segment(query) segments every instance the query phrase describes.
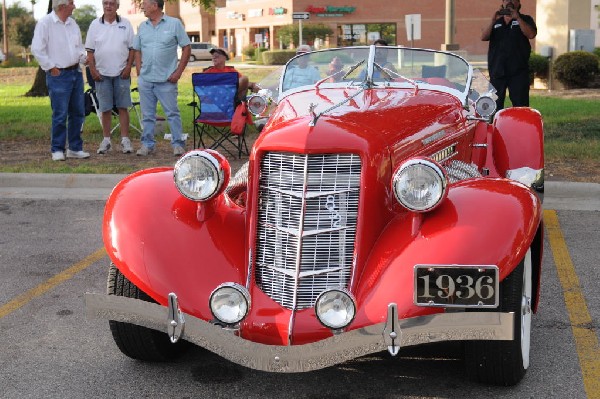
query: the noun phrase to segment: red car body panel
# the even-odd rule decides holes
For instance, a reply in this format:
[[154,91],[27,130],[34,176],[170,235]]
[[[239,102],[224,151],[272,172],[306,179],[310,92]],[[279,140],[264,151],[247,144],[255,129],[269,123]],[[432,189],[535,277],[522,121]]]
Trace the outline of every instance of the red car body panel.
[[498,265],[501,279],[508,275],[523,257],[535,237],[541,222],[541,206],[534,193],[523,185],[506,179],[471,179],[450,185],[447,197],[437,209],[425,214],[411,213],[399,205],[390,190],[393,172],[404,160],[417,156],[433,157],[436,152],[451,148],[457,160],[488,167],[492,176],[502,176],[506,170],[517,167],[543,167],[543,153],[540,149],[541,121],[537,112],[526,109],[504,110],[497,117],[493,126],[466,118],[467,112],[453,95],[425,90],[369,89],[340,105],[357,90],[339,89],[316,89],[322,102],[339,105],[320,117],[313,127],[309,122],[317,117],[308,112],[315,92],[299,92],[282,100],[252,149],[245,208],[238,206],[224,193],[204,203],[196,203],[183,197],[176,189],[170,168],[151,169],[130,176],[116,187],[107,204],[104,222],[104,240],[112,261],[128,279],[162,305],[167,305],[169,292],[176,292],[182,310],[204,320],[212,320],[209,304],[210,292],[226,281],[248,286],[252,300],[250,312],[240,325],[240,337],[271,345],[299,344],[313,342],[332,335],[332,331],[319,323],[313,309],[288,310],[269,298],[248,275],[248,258],[256,244],[258,171],[263,154],[272,151],[312,154],[329,153],[355,153],[362,161],[360,197],[355,245],[355,263],[349,288],[356,298],[357,314],[349,330],[385,321],[388,303],[396,303],[401,319],[445,311],[441,308],[420,307],[413,303],[413,267],[418,264]]
[[[107,252],[120,274],[111,268],[110,282],[128,287],[126,292],[109,289],[109,295],[90,295],[90,309],[107,319],[168,333],[171,342],[185,339],[233,361],[258,370],[292,372],[316,369],[386,349],[395,356],[401,347],[449,340],[505,342],[518,352],[520,338],[530,339],[526,319],[539,303],[543,241],[542,207],[539,193],[543,187],[543,125],[539,112],[526,108],[507,108],[493,116],[493,90],[484,76],[459,57],[446,53],[390,47],[357,47],[302,54],[290,60],[279,80],[279,98],[249,154],[248,167],[233,177],[226,158],[212,150],[194,150],[176,163],[177,174],[169,167],[143,170],[127,177],[116,186],[107,201],[103,223],[103,238]],[[285,82],[303,56],[322,68],[338,56],[346,65],[342,74],[324,77],[318,83]],[[399,73],[379,66],[379,54],[391,55]],[[146,359],[146,337],[134,343],[135,356]],[[138,339],[112,330],[121,351],[131,357],[121,341]],[[150,296],[159,306],[137,297],[137,289]],[[211,311],[211,295],[221,286],[219,293]],[[211,199],[192,201],[200,191]],[[435,72],[445,76],[425,76],[426,67]],[[417,269],[417,265],[441,266]],[[484,363],[476,360],[473,369]]]

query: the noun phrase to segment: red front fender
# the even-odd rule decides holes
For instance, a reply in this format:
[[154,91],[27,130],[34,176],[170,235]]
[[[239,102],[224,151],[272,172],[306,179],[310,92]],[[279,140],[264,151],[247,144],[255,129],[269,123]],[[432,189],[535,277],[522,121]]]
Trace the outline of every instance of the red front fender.
[[103,222],[103,238],[108,254],[119,270],[134,284],[162,305],[166,305],[168,293],[173,292],[177,294],[182,310],[205,320],[212,318],[208,305],[208,295],[222,282],[237,282],[245,286],[246,273],[244,267],[245,224],[244,211],[222,195],[214,199],[212,216],[200,223],[197,216],[203,205],[187,199],[178,192],[173,181],[172,168],[157,168],[145,170],[129,176],[116,186],[107,202]]
[[541,221],[541,203],[534,193],[519,183],[503,179],[473,179],[463,181],[452,186],[444,203],[434,211],[423,215],[409,214],[392,220],[383,232],[370,255],[364,272],[357,285],[356,295],[358,306],[355,328],[361,327],[365,324],[380,322],[385,319],[387,304],[394,302],[398,304],[399,317],[404,318],[439,312],[444,310],[413,306],[413,267],[417,264],[497,265],[500,270],[500,280],[504,279],[522,259],[534,239]]

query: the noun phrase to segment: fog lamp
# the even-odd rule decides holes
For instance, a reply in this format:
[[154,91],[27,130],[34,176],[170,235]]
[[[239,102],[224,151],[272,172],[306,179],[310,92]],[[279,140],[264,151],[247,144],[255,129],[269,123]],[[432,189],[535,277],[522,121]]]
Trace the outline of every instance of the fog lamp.
[[235,283],[223,283],[212,292],[209,301],[209,306],[214,317],[221,322],[229,325],[238,323],[247,315],[250,308],[250,296],[248,291],[245,287]]
[[340,329],[349,325],[354,318],[356,311],[355,302],[350,293],[343,289],[335,289],[322,292],[317,299],[315,305],[315,310],[318,320],[325,326],[332,329]]

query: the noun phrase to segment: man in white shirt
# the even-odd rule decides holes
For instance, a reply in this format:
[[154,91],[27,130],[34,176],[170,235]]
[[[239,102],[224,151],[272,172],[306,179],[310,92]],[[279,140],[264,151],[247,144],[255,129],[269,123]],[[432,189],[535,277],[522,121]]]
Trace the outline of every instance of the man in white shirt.
[[111,147],[111,140],[110,135],[111,129],[112,110],[115,106],[119,113],[122,153],[132,153],[133,151],[129,137],[129,115],[128,108],[132,105],[130,92],[131,84],[130,74],[135,52],[132,47],[134,35],[131,23],[126,19],[118,15],[119,0],[103,0],[103,15],[91,23],[87,34],[85,46],[88,56],[88,65],[91,76],[95,84],[102,121],[103,135],[104,137],[96,153],[105,154]]
[[35,27],[31,50],[41,67],[46,73],[46,79],[52,110],[51,151],[53,161],[65,161],[65,144],[68,139],[67,158],[89,158],[89,153],[83,151],[83,141],[81,135],[82,128],[85,117],[84,104],[84,85],[79,63],[84,62],[86,58],[79,27],[75,21],[70,17],[75,7],[74,0],[53,0],[53,11],[39,20]]

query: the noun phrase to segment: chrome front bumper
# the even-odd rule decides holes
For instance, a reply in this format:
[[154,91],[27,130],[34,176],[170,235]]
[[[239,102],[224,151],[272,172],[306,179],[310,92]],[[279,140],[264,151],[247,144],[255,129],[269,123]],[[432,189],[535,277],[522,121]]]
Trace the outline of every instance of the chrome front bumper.
[[[514,314],[494,312],[463,312],[445,313],[398,320],[395,303],[388,306],[388,318],[386,322],[339,334],[315,343],[292,346],[278,346],[261,344],[243,339],[233,334],[224,334],[224,329],[185,313],[181,321],[185,320],[181,338],[207,349],[231,361],[253,369],[272,372],[302,372],[320,369],[341,363],[362,356],[387,350],[395,355],[401,347],[441,341],[468,340],[512,340]],[[85,297],[87,317],[113,320],[135,324],[167,333],[171,327],[169,309],[160,305],[130,298],[110,295],[86,293]]]

